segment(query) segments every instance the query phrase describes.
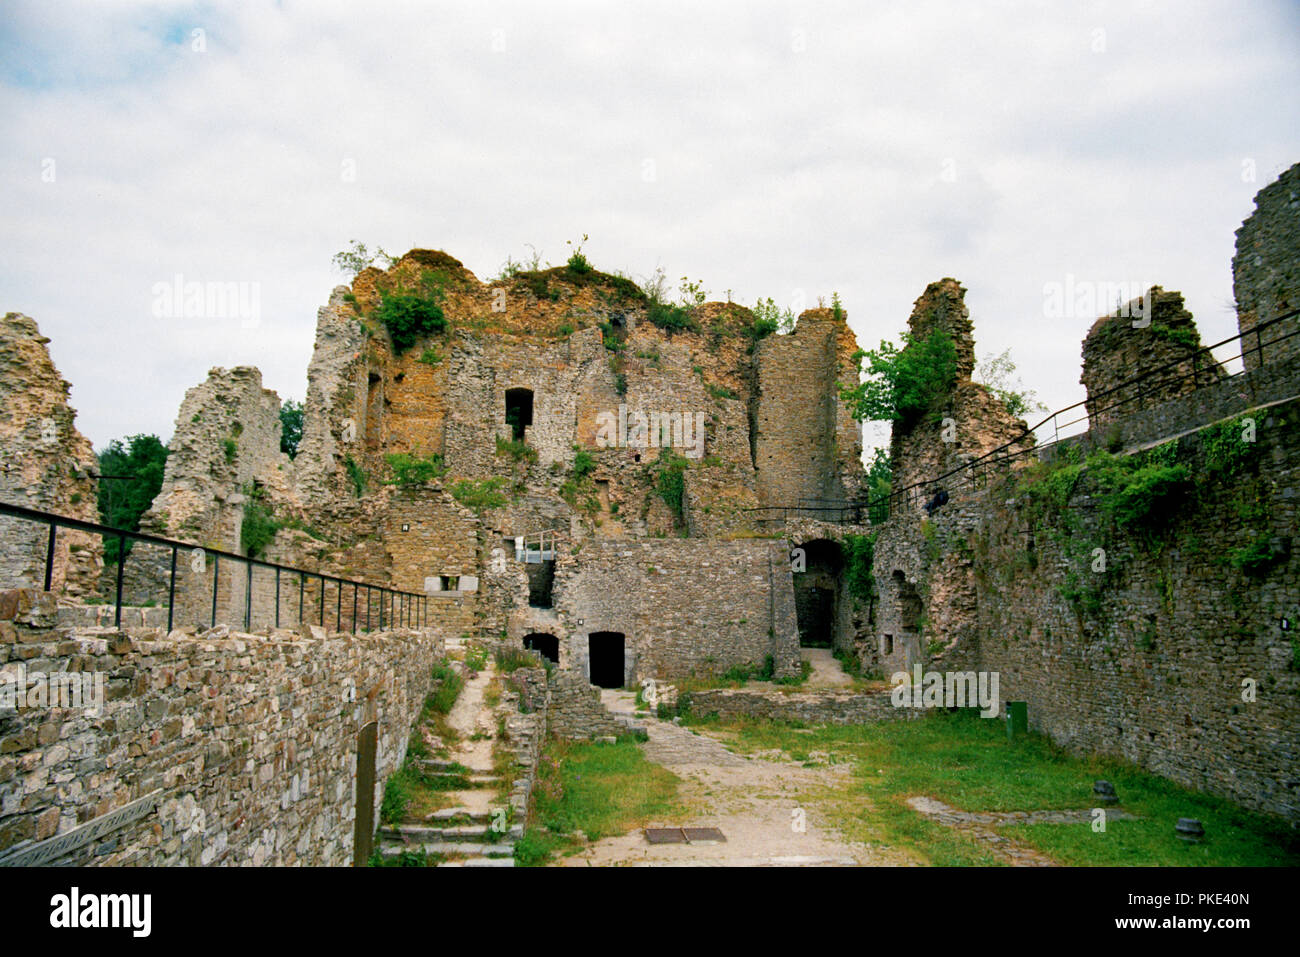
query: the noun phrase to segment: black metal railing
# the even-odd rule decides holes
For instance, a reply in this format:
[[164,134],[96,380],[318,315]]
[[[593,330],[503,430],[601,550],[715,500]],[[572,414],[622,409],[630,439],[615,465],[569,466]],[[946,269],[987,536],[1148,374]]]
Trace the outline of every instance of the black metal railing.
[[[1038,454],[1065,440],[1090,431],[1089,422],[1122,407],[1192,378],[1193,389],[1171,398],[1181,398],[1203,389],[1246,376],[1245,359],[1250,354],[1262,356],[1263,350],[1300,334],[1300,327],[1263,341],[1260,331],[1300,315],[1298,309],[1258,324],[1250,329],[1158,366],[1052,413],[1008,441],[938,476],[892,490],[889,495],[830,506],[765,506],[745,510],[760,523],[783,523],[790,517],[818,517],[815,513],[842,514],[843,518],[823,517],[823,521],[858,524],[865,512],[873,523],[883,521],[897,505],[915,505],[942,487],[950,494],[967,485],[972,488],[985,487],[990,476],[1026,454]],[[1254,337],[1255,345],[1218,360],[1211,351],[1248,338]],[[1220,377],[1213,371],[1236,359],[1242,359],[1244,371]],[[1040,433],[1050,428],[1052,439],[1040,442]],[[1190,366],[1190,371],[1178,372],[1180,366]],[[1125,396],[1123,391],[1139,387]],[[1097,404],[1113,398],[1108,405]],[[1084,428],[1069,431],[1082,423]]]
[[[242,566],[245,580],[243,617],[245,630],[252,627],[254,571],[274,572],[274,626],[280,628],[282,597],[292,611],[292,598],[283,596],[283,576],[296,577],[298,587],[297,610],[299,623],[307,624],[305,610],[308,598],[318,604],[318,625],[327,625],[327,583],[334,586],[335,631],[344,631],[345,612],[350,631],[357,632],[364,611],[364,630],[371,631],[372,620],[381,631],[385,626],[423,627],[428,621],[427,595],[348,579],[144,533],[129,531],[16,505],[0,502],[0,515],[49,526],[44,563],[44,589],[49,592],[53,583],[58,528],[66,528],[117,539],[119,543],[115,582],[115,626],[121,626],[125,564],[131,558],[125,545],[130,540],[170,550],[168,574],[168,632],[173,628],[176,605],[177,565],[179,553],[201,553],[204,565],[212,559],[211,625],[217,625],[219,588],[223,563]],[[307,596],[307,581],[319,582],[319,596]],[[346,610],[343,597],[351,589],[351,608]],[[364,594],[364,610],[360,605]]]

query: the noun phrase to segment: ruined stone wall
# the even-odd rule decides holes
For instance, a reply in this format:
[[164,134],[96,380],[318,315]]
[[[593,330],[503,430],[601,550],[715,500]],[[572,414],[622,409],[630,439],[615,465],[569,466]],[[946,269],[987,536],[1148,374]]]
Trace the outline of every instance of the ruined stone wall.
[[[1120,420],[1159,406],[1226,378],[1226,373],[1210,354],[1197,354],[1202,345],[1192,314],[1184,308],[1182,294],[1154,286],[1140,300],[1113,314],[1101,317],[1094,324],[1082,345],[1083,365],[1080,381],[1087,390],[1086,406],[1090,430],[1104,432]],[[1138,376],[1145,376],[1141,382],[1122,385]]]
[[1250,370],[1300,354],[1300,335],[1292,335],[1283,341],[1265,346],[1269,341],[1300,330],[1300,316],[1271,324],[1257,336],[1244,336],[1259,324],[1278,318],[1300,308],[1300,166],[1299,162],[1283,173],[1278,180],[1262,189],[1255,197],[1255,209],[1237,232],[1236,253],[1233,260],[1234,292],[1238,315],[1238,331],[1244,335],[1242,347],[1251,351],[1244,356],[1245,368]]
[[[981,670],[999,671],[1001,699],[1027,701],[1030,724],[1073,750],[1116,755],[1180,783],[1232,799],[1246,806],[1300,820],[1295,757],[1300,751],[1300,670],[1294,627],[1300,619],[1300,554],[1293,539],[1300,524],[1300,400],[1254,412],[1258,446],[1252,468],[1228,481],[1200,482],[1149,539],[1113,533],[1098,513],[1086,475],[1067,503],[1082,529],[1065,535],[1051,516],[1034,528],[1025,517],[1023,499],[1011,485],[989,491],[976,544]],[[1262,540],[1274,557],[1249,571],[1232,560]],[[1195,475],[1205,475],[1204,446],[1192,435],[1186,460]],[[1094,573],[1092,544],[1105,545],[1106,571]],[[1254,682],[1257,700],[1243,701],[1243,681]]]
[[917,709],[893,707],[889,689],[866,692],[802,692],[790,693],[752,689],[714,689],[691,692],[689,702],[691,713],[698,716],[716,715],[724,721],[739,718],[812,724],[854,724],[913,719],[924,713]]
[[[8,312],[0,322],[0,501],[91,522],[97,522],[97,485],[91,476],[99,471],[90,442],[75,429],[75,412],[68,405],[69,385],[57,371],[35,321],[22,314]],[[48,543],[48,527],[0,515],[0,582],[9,587],[43,587]],[[95,594],[103,559],[100,538],[64,528],[57,533],[51,587],[72,599]]]
[[103,671],[109,700],[101,717],[83,710],[36,708],[0,713],[0,853],[21,842],[47,839],[161,789],[156,811],[54,862],[75,865],[347,865],[352,862],[358,732],[367,721],[379,721],[374,800],[377,815],[386,779],[403,761],[409,733],[429,687],[432,663],[442,648],[434,638],[411,630],[330,640],[269,638],[220,630],[196,636],[161,638],[157,632],[131,633],[97,629],[49,630],[53,615],[42,614],[29,593],[25,600],[0,601],[0,657],[6,671]]
[[561,666],[587,674],[587,635],[597,631],[624,633],[628,680],[719,673],[737,665],[762,664],[767,655],[773,655],[778,676],[798,671],[798,641],[790,564],[783,543],[755,540],[726,542],[671,539],[624,543],[588,541],[577,555],[561,553],[555,574],[555,616],[561,630]]
[[806,500],[840,501],[857,496],[861,490],[861,428],[838,397],[838,385],[856,382],[857,371],[852,359],[857,344],[844,316],[836,318],[830,309],[804,311],[791,334],[767,337],[759,344],[756,357],[759,389],[754,442],[758,499],[765,506],[794,506]]

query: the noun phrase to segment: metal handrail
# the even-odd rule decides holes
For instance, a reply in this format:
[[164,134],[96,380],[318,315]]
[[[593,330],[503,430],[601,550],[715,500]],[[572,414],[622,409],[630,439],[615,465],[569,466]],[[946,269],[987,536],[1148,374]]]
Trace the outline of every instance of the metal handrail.
[[428,620],[426,595],[352,580],[141,532],[130,531],[0,501],[0,514],[48,525],[49,529],[44,576],[44,590],[49,591],[52,585],[57,528],[61,527],[118,538],[119,547],[115,587],[115,626],[120,628],[127,539],[171,549],[168,595],[168,632],[172,630],[174,619],[177,556],[181,549],[192,552],[196,549],[213,558],[213,575],[211,624],[216,626],[220,563],[222,559],[244,563],[246,567],[245,628],[251,627],[252,577],[254,567],[275,571],[275,626],[280,628],[281,573],[287,572],[299,577],[299,622],[303,621],[306,578],[320,580],[319,624],[324,627],[326,582],[333,583],[336,591],[336,631],[342,631],[344,586],[352,586],[351,630],[355,633],[359,615],[359,596],[362,589],[366,593],[365,628],[370,629],[372,598],[377,594],[380,600],[378,612],[380,629],[396,620],[405,626],[423,627]]
[[[1260,331],[1279,322],[1300,316],[1300,310],[1293,310],[1211,345],[1203,346],[1188,354],[1137,375],[1050,414],[1005,443],[939,476],[890,491],[889,495],[864,499],[858,504],[862,509],[892,508],[896,499],[915,500],[924,496],[923,489],[932,488],[944,480],[965,472],[972,487],[976,484],[976,472],[996,465],[1000,466],[1031,452],[1040,452],[1053,447],[1063,440],[1060,430],[1090,419],[1086,405],[1143,382],[1184,364],[1191,363],[1193,371],[1170,378],[1166,376],[1159,381],[1162,388],[1189,378],[1196,379],[1213,368],[1222,368],[1223,363],[1254,353],[1262,353],[1263,349],[1300,334],[1300,328],[1265,341],[1260,339]],[[1257,344],[1220,361],[1209,351],[1254,335]],[[1049,423],[1053,426],[1054,437],[1051,441],[1009,451]],[[1111,404],[1093,410],[1094,417],[1152,394],[1152,389],[1136,392]],[[788,512],[811,510],[803,506],[768,506],[745,509],[749,513],[782,512],[779,520],[784,521]],[[1195,388],[1189,394],[1248,373],[1243,371]],[[1057,421],[1061,415],[1084,408],[1084,414],[1064,423]],[[1204,352],[1214,363],[1204,368],[1198,364]],[[759,518],[758,521],[774,521],[779,519]]]

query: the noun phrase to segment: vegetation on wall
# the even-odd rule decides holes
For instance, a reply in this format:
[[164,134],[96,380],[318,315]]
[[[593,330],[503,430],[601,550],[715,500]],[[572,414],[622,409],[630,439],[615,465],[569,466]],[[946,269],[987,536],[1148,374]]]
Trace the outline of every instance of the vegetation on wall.
[[284,523],[278,520],[265,500],[264,489],[259,485],[246,485],[241,490],[246,498],[240,532],[241,550],[245,555],[255,558],[263,554],[266,546],[274,539],[277,532],[284,527]]
[[508,501],[507,497],[501,490],[506,481],[498,476],[483,480],[460,480],[451,487],[451,494],[462,505],[476,512],[481,512],[488,509],[504,506]]
[[395,453],[384,456],[393,477],[385,484],[407,487],[419,486],[442,477],[446,472],[441,455],[435,453],[427,457],[422,457],[409,453]]
[[359,498],[363,497],[366,492],[368,484],[368,475],[349,454],[345,458],[343,463],[353,489],[354,497]]
[[684,472],[689,466],[689,461],[683,456],[668,448],[660,450],[660,457],[651,470],[655,491],[674,513],[676,521],[680,524],[685,521],[684,510]]
[[877,350],[859,350],[852,356],[861,374],[868,377],[854,386],[840,386],[840,398],[849,404],[854,416],[863,421],[891,421],[905,427],[915,424],[924,413],[931,412],[938,401],[952,390],[956,380],[956,348],[951,337],[938,328],[926,338],[919,339],[906,332],[902,334],[902,349],[884,339]]
[[978,363],[972,377],[974,381],[984,384],[996,398],[1002,401],[1012,415],[1022,419],[1031,414],[1047,413],[1048,409],[1038,398],[1034,391],[1026,388],[1020,380],[1012,380],[1017,368],[1008,349],[997,355],[989,353]]

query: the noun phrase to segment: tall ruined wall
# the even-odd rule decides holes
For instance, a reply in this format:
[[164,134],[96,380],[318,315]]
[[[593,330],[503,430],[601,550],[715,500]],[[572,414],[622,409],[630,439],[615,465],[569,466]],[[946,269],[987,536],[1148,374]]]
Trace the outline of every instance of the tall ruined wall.
[[[1239,332],[1245,334],[1261,323],[1276,319],[1300,308],[1300,163],[1296,163],[1256,195],[1254,211],[1237,231],[1236,253],[1233,260],[1234,294],[1237,307]],[[1252,369],[1300,354],[1300,324],[1300,316],[1272,324],[1257,336],[1245,336],[1242,349],[1251,350],[1244,359],[1246,369]],[[1291,337],[1271,345],[1264,344],[1289,333]]]
[[140,524],[143,530],[239,552],[239,528],[246,497],[243,490],[258,483],[274,501],[289,499],[292,486],[292,464],[280,448],[279,397],[262,386],[261,371],[248,366],[231,369],[213,368],[204,382],[188,390],[178,413],[161,490]]
[[[968,543],[982,515],[971,493],[1006,471],[1022,468],[1030,463],[1034,437],[987,387],[971,380],[975,362],[973,329],[964,300],[965,290],[954,278],[931,283],[915,304],[908,325],[914,340],[925,340],[938,330],[952,339],[956,355],[956,379],[950,391],[935,400],[930,410],[893,426],[891,445],[892,488],[896,495],[890,503],[890,517],[878,533],[873,556],[874,577],[880,594],[875,653],[881,670],[888,674],[925,662],[944,662],[944,667],[961,668],[977,653],[980,637],[977,620],[976,584]],[[941,481],[934,480],[1010,443],[1008,450],[996,458],[985,459],[978,472],[962,471]],[[923,507],[941,490],[950,498],[928,514]]]
[[634,680],[724,672],[733,665],[762,664],[766,655],[773,655],[778,675],[795,672],[798,665],[798,641],[789,558],[783,543],[754,540],[723,542],[685,539],[619,543],[587,541],[577,555],[561,552],[555,574],[553,623],[561,645],[561,667],[587,670],[587,636],[593,632],[617,632],[626,635],[627,679]]
[[[41,335],[35,321],[22,314],[8,312],[0,322],[0,501],[92,522],[98,521],[96,484],[92,477],[99,469],[90,443],[74,426],[75,412],[68,405],[69,386],[52,363],[47,347],[49,340]],[[9,586],[43,587],[48,539],[47,527],[0,516],[0,582]],[[102,563],[102,548],[98,537],[64,529],[57,534],[51,587],[71,597],[94,595]]]
[[[210,634],[158,637],[158,632],[134,634],[103,629],[51,630],[0,620],[0,661],[9,672],[95,671],[104,673],[107,698],[102,716],[84,709],[26,708],[0,715],[0,855],[22,841],[43,841],[161,789],[154,812],[50,862],[74,865],[351,865],[356,802],[358,734],[365,723],[378,720],[374,802],[376,821],[386,779],[403,761],[409,734],[429,688],[432,665],[442,646],[426,635],[408,631],[326,640],[283,640],[216,630]],[[0,602],[0,614],[34,619],[22,602]]]
[[[1096,489],[1085,472],[1064,507],[1034,520],[1025,495],[1012,483],[988,491],[975,544],[980,641],[978,669],[999,672],[1001,699],[1027,701],[1030,725],[1075,750],[1116,755],[1185,785],[1230,798],[1244,805],[1300,820],[1295,771],[1300,745],[1300,649],[1293,635],[1300,620],[1300,553],[1293,538],[1300,524],[1300,400],[1242,415],[1178,441],[1177,459],[1197,477],[1151,531],[1136,535],[1119,532],[1096,507]],[[1247,455],[1246,466],[1226,476],[1213,471],[1226,453]],[[1254,420],[1254,444],[1244,444],[1248,417]],[[1104,547],[1105,569],[1098,566],[1094,547]]]
[[[916,484],[929,482],[1013,440],[1018,440],[1006,453],[1011,456],[1033,445],[1033,435],[1025,435],[1026,423],[1012,415],[1005,405],[984,386],[970,380],[974,369],[974,340],[964,289],[955,279],[947,278],[930,284],[916,301],[908,323],[911,336],[921,341],[940,330],[952,341],[956,352],[956,376],[952,389],[928,410],[908,421],[893,424],[891,443],[892,488],[896,493]],[[911,491],[906,501],[894,500],[890,510],[909,509],[916,512],[941,485],[951,493],[964,478],[956,477]]]
[[759,394],[756,405],[754,447],[758,499],[764,506],[793,506],[808,500],[844,501],[857,498],[864,484],[860,462],[862,450],[861,429],[837,394],[839,385],[856,382],[857,372],[852,357],[858,346],[842,312],[838,318],[829,308],[804,311],[790,335],[766,337],[757,348]]
[[[1096,320],[1082,346],[1083,364],[1080,381],[1087,390],[1086,406],[1090,430],[1106,430],[1120,420],[1213,384],[1227,375],[1212,355],[1199,353],[1202,343],[1191,313],[1184,308],[1182,294],[1154,286],[1138,301]],[[1142,375],[1142,382],[1124,384]]]

